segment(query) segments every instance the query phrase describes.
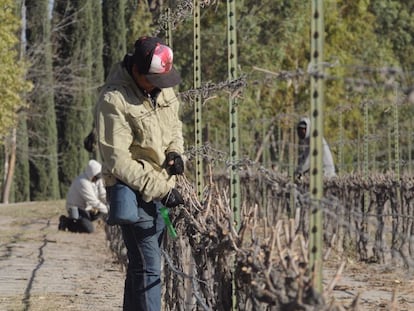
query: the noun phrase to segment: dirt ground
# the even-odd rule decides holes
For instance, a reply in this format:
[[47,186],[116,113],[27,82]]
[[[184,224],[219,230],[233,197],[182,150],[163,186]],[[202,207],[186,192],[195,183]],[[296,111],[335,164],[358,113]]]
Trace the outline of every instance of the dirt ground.
[[52,202],[0,205],[0,310],[9,311],[26,310],[37,311],[74,310],[78,311],[91,310],[122,310],[122,301],[124,274],[121,270],[121,266],[115,262],[106,242],[103,224],[96,224],[96,231],[91,234],[80,234],[58,231],[58,217],[64,210],[64,201]]
[[[357,296],[359,308],[351,310],[376,311],[410,311],[414,310],[414,273],[402,267],[397,267],[389,265],[369,264],[348,260],[344,270],[333,288],[330,297],[334,297],[335,301],[346,307],[350,307]],[[324,288],[328,288],[330,282],[334,279],[337,269],[338,263],[325,263],[324,270]]]
[[[109,249],[105,236],[103,223],[96,224],[96,232],[89,234],[76,234],[57,230],[59,215],[64,212],[64,201],[0,205],[0,310],[9,311],[32,311],[72,310],[79,311],[96,310],[103,311],[122,310],[122,302],[124,273]],[[335,301],[346,307],[359,295],[359,310],[374,311],[388,310],[399,311],[414,311],[414,272],[397,266],[361,263],[347,259],[343,272],[330,293],[330,297],[334,297]],[[342,259],[331,256],[329,262],[324,263],[324,288],[328,288]]]

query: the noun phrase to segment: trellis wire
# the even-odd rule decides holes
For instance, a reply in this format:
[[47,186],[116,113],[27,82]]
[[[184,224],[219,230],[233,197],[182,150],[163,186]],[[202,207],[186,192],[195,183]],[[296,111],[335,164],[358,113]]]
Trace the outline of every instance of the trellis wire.
[[[389,170],[393,170],[398,160],[394,157],[393,149],[396,145],[392,143],[394,139],[400,138],[394,135],[393,126],[394,121],[390,121],[388,126],[384,129],[389,131],[388,136],[381,136],[375,133],[368,133],[366,137],[360,132],[361,136],[368,140],[359,145],[359,138],[354,140],[342,138],[342,141],[335,142],[329,141],[330,145],[339,151],[340,161],[337,162],[338,172],[341,173],[350,169],[359,171],[365,165],[364,158],[364,144],[368,143],[371,144],[374,140],[390,143],[379,150],[375,145],[369,153],[368,162],[372,170],[378,169],[386,171],[387,158],[375,159],[375,155],[377,151],[385,155],[385,151],[389,152],[388,160]],[[372,81],[364,84],[361,89],[356,90],[351,87],[347,88],[350,91],[361,93],[365,90],[369,92],[370,88],[387,92],[398,88],[398,100],[395,109],[401,109],[405,104],[409,102],[406,89],[403,85],[398,84],[394,84],[394,88],[385,86],[390,84],[386,81],[378,83],[366,77],[365,81]],[[211,96],[213,92],[228,91],[233,91],[242,89],[246,83],[246,76],[243,80],[238,82],[236,85],[226,82],[221,83],[216,85],[212,84],[207,84],[203,86],[198,90],[191,90],[184,92],[182,98],[185,100],[191,97],[198,92]],[[372,106],[390,104],[385,100],[386,96],[381,97],[376,100],[362,100],[355,103],[348,103],[349,98],[346,94],[346,102],[330,113],[330,117],[339,110],[342,120],[347,111],[351,111],[353,107],[361,106],[362,114],[364,115],[365,105],[369,107],[369,113],[378,111],[378,109],[371,109]],[[351,148],[352,145],[356,150],[361,149],[361,152],[357,154],[358,158],[357,166],[349,162],[351,159],[348,152],[346,155],[347,163],[342,162],[345,158],[344,148]],[[362,68],[362,72],[375,74],[379,72],[389,75],[394,75],[399,72],[392,68]],[[406,170],[410,168],[412,164],[410,160],[400,159],[400,166]],[[280,113],[272,117],[276,120],[283,119],[285,114]],[[403,151],[410,156],[408,150],[410,142],[404,145]],[[274,74],[276,79],[282,79],[286,74],[280,75]],[[284,167],[291,167],[282,162],[278,164]],[[364,124],[363,129],[368,121],[365,117],[363,119]],[[344,132],[343,126],[339,128],[340,134]],[[400,127],[408,122],[404,121],[399,124]],[[395,112],[393,106],[391,106],[390,112]],[[295,155],[289,154],[289,159],[292,159]],[[408,124],[406,131],[413,127]],[[297,114],[292,117],[296,119],[299,115]],[[280,126],[276,129],[280,132]],[[334,79],[341,79],[337,77]],[[384,127],[378,127],[379,129]]]

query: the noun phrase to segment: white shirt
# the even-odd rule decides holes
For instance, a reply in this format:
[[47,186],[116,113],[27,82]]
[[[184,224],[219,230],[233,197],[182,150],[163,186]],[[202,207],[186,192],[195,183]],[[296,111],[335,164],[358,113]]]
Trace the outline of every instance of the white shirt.
[[101,213],[107,213],[108,211],[106,199],[106,192],[102,177],[95,182],[93,182],[87,177],[86,173],[82,173],[82,174],[75,178],[72,183],[68,191],[66,199],[66,208],[77,207],[88,211],[96,207]]

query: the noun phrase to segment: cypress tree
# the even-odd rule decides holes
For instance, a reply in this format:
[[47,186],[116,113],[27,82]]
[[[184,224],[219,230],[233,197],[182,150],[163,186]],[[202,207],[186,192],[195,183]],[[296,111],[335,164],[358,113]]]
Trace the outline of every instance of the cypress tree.
[[414,11],[414,4],[412,1],[390,0],[385,4],[379,1],[372,1],[369,5],[369,10],[373,12],[376,16],[375,31],[382,43],[389,41],[392,45],[393,51],[398,59],[404,70],[409,71],[414,71],[413,44],[414,46],[414,23],[412,18]]
[[92,38],[93,42],[92,47],[92,56],[93,54],[92,63],[92,77],[93,87],[95,91],[103,82],[104,77],[103,56],[103,36],[102,13],[102,6],[100,1],[92,1],[91,4],[94,17],[92,21],[92,32],[93,30]]
[[127,7],[125,17],[126,22],[127,26],[127,47],[132,46],[136,40],[140,37],[144,35],[149,35],[154,33],[153,16],[151,13],[148,1],[144,0],[136,1],[138,0],[129,0],[126,4]]
[[17,130],[17,145],[15,174],[14,176],[12,190],[10,202],[21,202],[30,200],[30,184],[29,161],[28,135],[26,119],[27,113],[21,113],[19,124]]
[[114,1],[110,0],[102,0],[103,12],[103,21],[104,29],[103,27],[104,41],[104,52],[103,57],[105,72],[105,77],[107,76],[113,64],[114,64],[122,60],[126,52],[126,36],[127,34],[125,22],[125,0]]
[[[29,168],[28,145],[28,135],[26,119],[27,119],[27,114],[26,110],[21,110],[20,109],[16,134],[16,160],[15,169],[12,186],[9,199],[9,202],[15,202],[30,201],[30,181]],[[15,10],[17,15],[22,21],[21,25],[24,25],[23,21],[26,17],[25,10],[25,6],[23,6],[23,0],[15,1],[16,6]],[[20,54],[20,59],[23,59],[25,54],[25,46],[22,40],[19,44]],[[25,31],[25,29],[21,29],[21,33]]]
[[[102,9],[102,5],[100,1],[92,1],[92,12],[94,12],[93,26],[92,28],[93,32],[92,39],[93,37],[92,52],[93,57],[92,60],[92,84],[93,82],[92,102],[93,106],[92,113],[93,114],[92,118],[94,118],[94,110],[98,96],[98,92],[99,86],[103,84],[104,77],[103,56],[103,40]],[[99,160],[99,154],[96,149],[91,156],[91,157]],[[96,126],[91,123],[91,130]]]
[[48,15],[49,0],[26,0],[27,13],[27,26],[26,30],[27,48],[27,54],[30,59],[31,65],[29,72],[28,77],[34,84],[34,88],[29,97],[30,105],[27,123],[29,135],[29,150],[30,154],[29,158],[30,172],[30,200],[43,200],[60,198],[58,184],[57,161],[57,134],[55,108],[54,109],[52,54],[50,37],[51,31],[50,19]]
[[91,1],[79,1],[55,0],[53,23],[60,26],[62,30],[55,39],[56,51],[55,69],[58,86],[55,99],[58,122],[59,152],[60,156],[59,177],[62,194],[65,194],[73,179],[84,170],[88,160],[88,153],[83,147],[83,140],[90,131],[92,122],[92,76],[93,56],[92,58],[93,22],[94,14]]

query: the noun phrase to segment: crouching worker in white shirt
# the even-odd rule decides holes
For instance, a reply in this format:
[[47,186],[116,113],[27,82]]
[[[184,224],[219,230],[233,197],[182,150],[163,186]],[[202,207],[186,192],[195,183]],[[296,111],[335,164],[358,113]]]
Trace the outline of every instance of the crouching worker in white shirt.
[[108,211],[108,207],[106,199],[106,192],[102,177],[101,176],[101,164],[94,160],[90,160],[84,172],[75,178],[72,183],[67,194],[66,201],[66,208],[69,216],[61,215],[59,219],[59,230],[83,233],[92,233],[94,229],[93,221],[101,217],[106,218]]

